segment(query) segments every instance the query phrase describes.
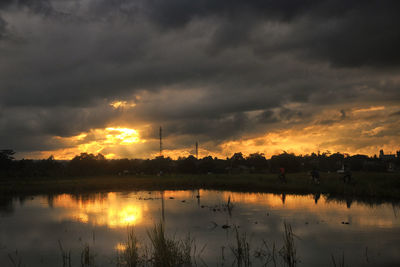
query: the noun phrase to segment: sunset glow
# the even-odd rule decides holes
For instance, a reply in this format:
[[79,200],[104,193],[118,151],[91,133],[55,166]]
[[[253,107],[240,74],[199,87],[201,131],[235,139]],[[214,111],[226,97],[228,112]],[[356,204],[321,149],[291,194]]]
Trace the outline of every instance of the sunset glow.
[[139,141],[139,136],[136,130],[127,128],[114,128],[110,127],[105,129],[106,135],[106,139],[105,143],[107,144],[111,144],[115,145],[116,144],[127,145],[140,142]]
[[114,109],[123,108],[132,108],[136,106],[136,104],[134,103],[130,103],[126,101],[115,101],[111,103],[110,102],[110,107],[111,105]]
[[40,153],[40,157],[45,158],[51,155],[58,159],[70,159],[81,153],[91,153],[95,154],[102,153],[107,158],[118,158],[119,156],[117,151],[122,148],[135,146],[135,144],[143,144],[147,140],[141,139],[137,130],[124,127],[108,127],[104,129],[93,129],[88,132],[82,133],[78,135],[70,137],[56,137],[54,139],[70,148],[61,149],[52,151],[44,151]]
[[[71,220],[96,226],[106,226],[112,228],[125,228],[128,226],[147,226],[152,225],[151,221],[145,219],[152,212],[160,213],[161,201],[150,201],[149,206],[145,200],[137,200],[134,195],[122,198],[118,193],[108,193],[105,195],[96,194],[96,196],[86,200],[73,197],[70,195],[61,195],[56,197],[52,203],[52,207],[64,209],[59,214],[58,220]],[[341,203],[333,201],[328,201],[322,194],[316,204],[314,196],[285,195],[284,197],[280,194],[241,193],[227,192],[222,193],[222,199],[217,199],[211,198],[215,195],[212,191],[200,190],[200,195],[202,200],[218,203],[226,203],[229,196],[234,206],[255,205],[273,213],[274,210],[283,209],[301,213],[303,211],[312,212],[318,219],[327,223],[337,224],[337,217],[343,217],[352,216],[358,219],[353,219],[352,223],[364,227],[376,226],[384,228],[387,227],[392,227],[396,224],[391,220],[383,219],[378,216],[373,218],[360,216],[370,209],[370,207],[355,202],[351,204],[351,209],[347,207],[345,203]],[[172,197],[178,200],[187,200],[194,199],[196,194],[192,191],[165,191],[164,194],[165,201]],[[180,208],[174,205],[181,202],[173,201],[168,205],[170,212]],[[125,245],[121,243],[116,245],[115,250],[125,250]],[[386,212],[375,209],[374,213]],[[331,213],[334,206],[335,213]]]
[[[199,153],[200,158],[211,155],[213,157],[224,158],[232,156],[235,152],[241,152],[245,155],[256,153],[263,153],[267,158],[285,152],[303,155],[320,152],[359,154],[372,156],[378,153],[380,149],[389,152],[396,152],[399,148],[400,138],[397,134],[398,128],[397,118],[393,116],[400,107],[394,104],[386,106],[373,106],[347,107],[341,111],[337,109],[326,110],[312,115],[312,119],[306,123],[289,122],[270,129],[252,134],[243,134],[236,138],[224,141],[207,140],[200,142]],[[52,155],[59,159],[70,159],[81,153],[101,153],[107,158],[154,158],[159,156],[159,138],[157,129],[149,132],[149,129],[142,126],[134,128],[113,125],[102,129],[97,128],[69,137],[54,137],[55,141],[65,148],[28,154],[33,158],[46,158]],[[166,128],[164,140],[163,155],[175,159],[195,154],[194,139],[192,146],[178,145],[183,140],[188,140],[188,135],[170,135]],[[383,121],[370,120],[378,116],[386,119]],[[141,137],[141,132],[146,133],[146,138]]]
[[[178,3],[170,8],[160,8],[157,0],[129,5],[114,2],[104,7],[104,1],[87,0],[87,4],[74,6],[66,1],[48,0],[45,6],[22,3],[12,8],[10,3],[0,6],[0,47],[4,52],[0,54],[1,83],[0,94],[2,147],[16,150],[15,158],[43,159],[52,155],[57,159],[70,159],[81,153],[101,153],[107,158],[153,158],[160,155],[158,128],[164,128],[163,155],[175,158],[193,156],[195,141],[200,143],[199,156],[228,157],[239,151],[244,154],[263,153],[269,158],[284,151],[303,155],[320,151],[375,155],[381,149],[393,153],[400,149],[400,113],[399,96],[400,80],[397,68],[400,62],[397,49],[397,13],[393,14],[392,4],[380,5],[361,2],[357,4],[347,3],[348,8],[339,9],[333,17],[329,15],[335,9],[329,4],[271,5],[241,1],[226,5],[195,7],[183,17]],[[67,24],[60,13],[76,19],[79,25]],[[136,13],[139,20],[116,19]],[[362,21],[368,21],[375,27],[368,27],[372,32],[366,32]],[[20,45],[14,45],[15,40],[30,40]],[[244,38],[230,27],[243,30]],[[243,25],[240,21],[248,20],[248,15],[254,19]],[[109,10],[106,16],[99,10]],[[51,13],[52,21],[45,19]],[[154,14],[147,10],[158,10]]]
[[119,227],[133,226],[141,222],[143,218],[143,211],[148,209],[146,206],[134,201],[124,202],[119,198],[117,198],[115,193],[109,193],[105,196],[99,196],[96,198],[88,200],[80,199],[76,199],[69,195],[60,195],[53,200],[52,206],[66,208],[68,212],[61,215],[60,220],[64,220],[69,219],[76,220],[81,222],[99,226],[107,226],[112,228]]

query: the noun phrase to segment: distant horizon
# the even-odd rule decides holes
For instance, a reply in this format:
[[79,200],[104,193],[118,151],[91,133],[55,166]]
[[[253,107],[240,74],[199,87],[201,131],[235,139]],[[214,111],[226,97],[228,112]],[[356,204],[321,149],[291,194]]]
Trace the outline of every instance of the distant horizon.
[[[354,154],[342,152],[320,151],[313,152],[304,154],[291,153],[287,151],[282,151],[281,153],[273,154],[269,156],[263,153],[256,152],[247,154],[241,153],[245,159],[252,154],[261,154],[268,160],[275,156],[281,155],[286,153],[288,154],[292,154],[296,156],[311,156],[314,154],[318,156],[325,154],[329,156],[333,154],[340,154],[346,156],[358,156],[356,155],[368,156],[370,159],[375,157],[379,158],[379,152],[372,155],[357,153]],[[110,158],[104,157],[108,160],[118,160],[123,159],[136,160],[150,160],[155,159],[159,157],[170,158],[173,160],[177,160],[180,158],[186,158],[190,156],[196,158],[196,154],[189,154],[185,156],[181,156],[171,157],[167,155],[157,155],[153,157],[144,158],[134,157],[119,157],[121,158],[116,157]],[[81,152],[70,158],[59,159],[52,155],[48,157],[44,158],[23,158],[16,156],[19,153],[15,151],[14,158],[17,160],[45,160],[52,156],[54,157],[54,160],[63,161],[68,161],[72,160],[76,156],[83,154],[91,154],[96,155],[100,154],[106,156],[101,153],[95,153]],[[228,156],[219,157],[214,155],[206,155],[197,157],[199,160],[210,156],[214,159],[214,158],[223,159],[231,158],[235,153],[240,153],[242,152],[238,151]],[[397,153],[400,152],[400,148],[394,152],[387,152],[383,151],[385,156],[389,155],[397,157]]]

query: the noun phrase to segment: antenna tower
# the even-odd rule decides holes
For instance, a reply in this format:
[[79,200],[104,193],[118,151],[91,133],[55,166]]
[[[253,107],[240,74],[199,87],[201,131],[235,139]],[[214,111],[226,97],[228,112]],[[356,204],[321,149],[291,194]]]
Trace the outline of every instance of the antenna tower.
[[196,155],[196,159],[198,159],[198,142],[196,141],[195,147]]
[[160,158],[162,155],[162,127],[160,126],[159,134],[160,142]]

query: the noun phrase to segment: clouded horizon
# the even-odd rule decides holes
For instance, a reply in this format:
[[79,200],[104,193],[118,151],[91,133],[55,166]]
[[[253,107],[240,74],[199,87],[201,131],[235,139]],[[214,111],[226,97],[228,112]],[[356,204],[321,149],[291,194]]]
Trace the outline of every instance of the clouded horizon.
[[324,151],[374,155],[382,148],[388,153],[400,150],[400,1],[331,0],[265,1],[160,0],[7,0],[0,2],[0,149],[15,149],[17,158],[43,158],[53,155],[58,159],[70,158],[82,152],[101,153],[110,158],[146,158],[156,156],[159,150],[158,131],[162,125],[164,136],[164,154],[170,156],[186,156],[194,152],[194,142],[200,142],[200,156],[210,155],[224,157],[240,151],[246,154],[260,152],[269,156],[286,151],[301,154]]

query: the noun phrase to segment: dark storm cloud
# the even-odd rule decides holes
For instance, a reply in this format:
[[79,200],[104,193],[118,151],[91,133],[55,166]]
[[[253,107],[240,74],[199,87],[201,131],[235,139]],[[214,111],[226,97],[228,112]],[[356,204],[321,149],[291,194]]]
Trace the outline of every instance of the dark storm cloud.
[[48,150],[61,148],[61,143],[51,138],[55,136],[64,137],[74,136],[81,133],[82,129],[103,128],[111,119],[115,118],[117,111],[109,109],[87,108],[68,108],[58,107],[50,110],[45,108],[35,108],[29,107],[25,108],[18,107],[0,111],[0,130],[1,128],[0,139],[3,146],[11,147],[19,151],[24,150]]
[[49,0],[2,0],[0,3],[0,8],[6,8],[13,5],[19,7],[26,7],[30,9],[35,12],[47,14],[53,10],[52,8],[51,1]]
[[266,110],[262,112],[262,113],[258,115],[257,119],[257,123],[265,124],[265,123],[269,124],[270,123],[274,123],[278,122],[278,119],[274,116],[274,112],[270,110]]
[[168,134],[169,133],[184,135],[196,135],[203,138],[200,140],[203,141],[205,136],[208,140],[210,138],[216,142],[222,141],[228,137],[232,138],[239,137],[243,133],[249,130],[248,127],[254,125],[254,124],[247,115],[248,114],[238,112],[229,116],[225,116],[218,118],[208,118],[210,119],[203,118],[195,120],[178,121],[168,124],[165,130]]
[[0,17],[0,41],[3,37],[4,39],[4,37],[6,33],[6,28],[7,24],[1,16]]
[[[144,1],[143,5],[153,21],[163,28],[181,27],[193,20],[200,17],[214,16],[227,21],[223,23],[215,36],[215,49],[238,44],[252,42],[250,34],[253,28],[257,29],[261,21],[274,21],[290,23],[295,20],[304,21],[295,26],[288,39],[278,43],[276,49],[299,49],[308,56],[325,59],[338,66],[376,66],[399,65],[400,59],[400,53],[397,48],[400,44],[400,32],[398,27],[400,20],[398,13],[400,9],[400,2],[395,0],[389,1],[371,1],[357,0],[353,1],[341,0],[307,0],[293,1],[289,0],[279,1],[246,1],[242,0],[216,1],[211,0],[197,1],[186,1],[182,0],[160,1]],[[265,47],[261,45],[260,49],[269,51],[272,47]]]
[[[202,0],[195,1],[175,0],[84,0],[80,1],[48,0],[0,1],[0,106],[1,146],[9,145],[28,150],[39,147],[43,138],[43,147],[56,146],[44,140],[50,136],[72,136],[91,129],[105,127],[115,120],[130,125],[151,124],[153,128],[163,125],[169,135],[197,135],[206,139],[222,141],[253,133],[260,133],[273,127],[310,122],[326,106],[333,106],[339,110],[341,105],[393,101],[400,100],[400,93],[397,75],[400,62],[400,30],[399,1],[348,1],[340,0],[254,1],[236,0],[224,1]],[[110,108],[109,103],[115,100],[133,100],[137,105],[122,115]],[[340,120],[335,118],[321,121],[330,124]],[[341,119],[347,117],[343,110]],[[18,131],[18,139],[12,135]]]

